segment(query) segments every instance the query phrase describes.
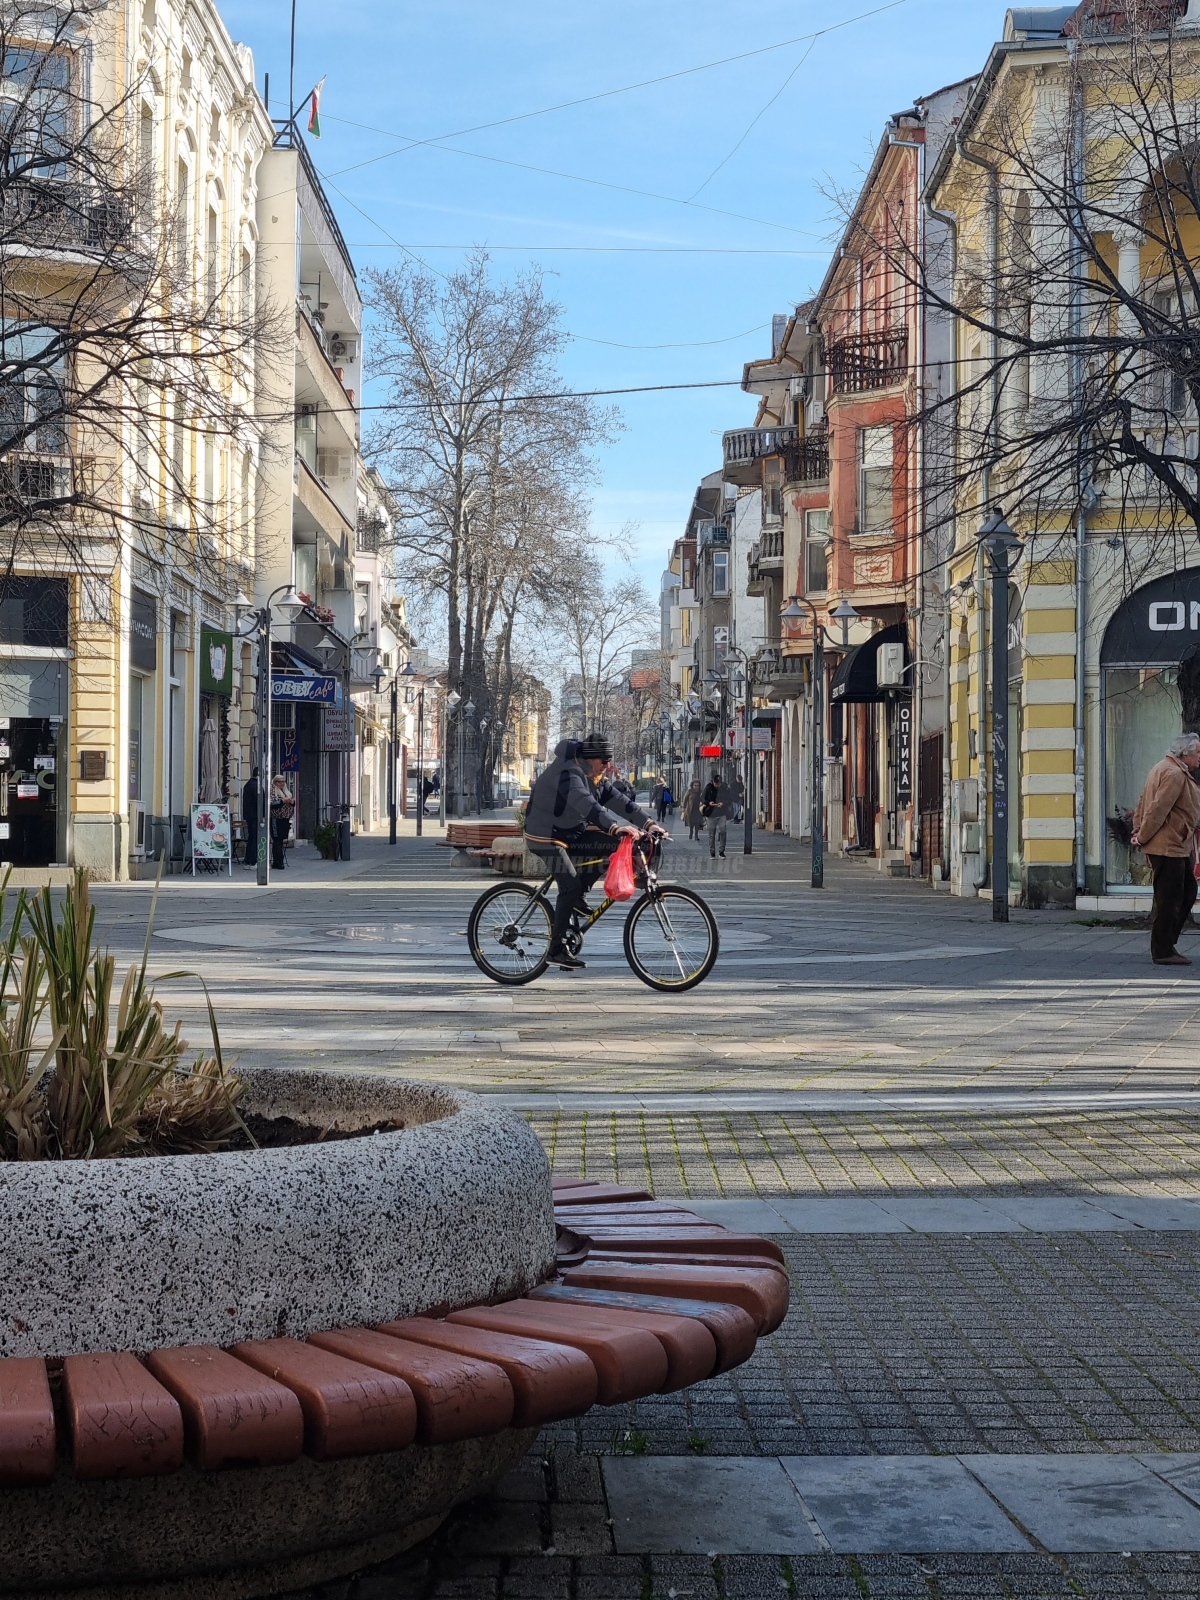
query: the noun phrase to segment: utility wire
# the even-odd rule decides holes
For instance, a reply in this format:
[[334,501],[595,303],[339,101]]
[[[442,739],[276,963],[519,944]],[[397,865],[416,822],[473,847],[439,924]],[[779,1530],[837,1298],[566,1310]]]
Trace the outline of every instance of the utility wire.
[[692,194],[688,197],[689,203],[694,201],[699,194],[734,156],[744,143],[760,120],[782,95],[802,66],[807,60],[815,47],[816,41],[815,36],[803,54],[789,73],[779,88],[761,108],[744,130],[740,138]]
[[628,85],[558,103],[532,111],[516,114],[422,140],[408,135],[363,124],[329,114],[325,119],[407,142],[400,147],[341,170],[335,176],[375,163],[418,147],[437,144],[444,140],[527,120],[664,83],[817,39],[907,3],[907,0],[888,0],[888,3],[811,33]]

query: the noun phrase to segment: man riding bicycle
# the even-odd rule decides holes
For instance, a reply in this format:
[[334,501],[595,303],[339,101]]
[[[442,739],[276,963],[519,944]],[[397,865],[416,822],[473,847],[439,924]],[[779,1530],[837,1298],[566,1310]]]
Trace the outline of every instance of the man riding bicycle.
[[526,811],[525,836],[529,849],[546,861],[558,889],[548,960],[565,970],[583,969],[586,963],[567,949],[564,941],[574,912],[586,909],[586,893],[606,870],[608,858],[624,836],[650,831],[663,834],[649,816],[602,774],[613,759],[612,746],[604,736],[593,734],[581,740],[567,739],[557,744],[554,762],[535,780]]

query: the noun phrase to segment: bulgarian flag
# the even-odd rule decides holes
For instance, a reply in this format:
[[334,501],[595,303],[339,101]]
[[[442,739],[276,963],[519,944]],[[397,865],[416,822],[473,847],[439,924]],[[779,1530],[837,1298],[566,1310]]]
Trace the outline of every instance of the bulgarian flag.
[[319,115],[320,99],[326,79],[324,76],[312,90],[310,98],[310,107],[307,131],[314,137],[319,138],[321,134]]

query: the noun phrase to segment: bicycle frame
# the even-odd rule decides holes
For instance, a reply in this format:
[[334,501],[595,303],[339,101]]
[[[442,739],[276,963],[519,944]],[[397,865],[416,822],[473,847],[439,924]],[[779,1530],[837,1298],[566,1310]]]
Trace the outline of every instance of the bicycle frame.
[[[635,852],[640,858],[641,868],[646,880],[646,891],[654,900],[658,887],[658,877],[655,868],[660,849],[653,845],[649,852],[644,851],[639,844],[635,844]],[[555,875],[552,871],[542,882],[530,900],[527,908],[512,926],[519,932],[537,904],[541,902],[549,906],[548,893],[555,881]],[[578,923],[580,935],[585,935],[617,901],[607,897],[590,914],[586,920]],[[580,862],[581,866],[605,864],[607,858],[597,858],[594,863]]]

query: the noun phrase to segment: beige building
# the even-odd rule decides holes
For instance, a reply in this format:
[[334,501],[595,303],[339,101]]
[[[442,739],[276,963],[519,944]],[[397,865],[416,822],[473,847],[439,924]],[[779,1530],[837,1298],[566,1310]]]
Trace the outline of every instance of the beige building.
[[[262,449],[256,426],[256,371],[252,362],[208,366],[209,403],[196,384],[172,407],[157,371],[145,364],[121,379],[120,430],[66,412],[55,427],[21,435],[20,450],[0,448],[8,483],[87,485],[89,505],[71,505],[8,537],[12,571],[0,596],[0,858],[25,868],[77,862],[104,879],[134,874],[160,852],[183,859],[190,806],[202,786],[212,800],[237,783],[246,684],[233,650],[233,595],[252,578],[256,558],[251,496]],[[22,281],[40,283],[43,323],[4,324],[5,342],[52,340],[75,283],[97,282],[120,231],[170,227],[172,272],[161,286],[186,321],[196,307],[255,295],[259,167],[274,132],[256,91],[250,51],[232,42],[212,5],[152,0],[98,1],[51,34],[30,38],[26,55],[8,51],[0,93],[11,106],[40,93],[60,140],[80,150],[104,118],[114,118],[113,162],[117,180],[139,190],[139,217],[84,219],[74,239],[61,229],[5,241],[0,267],[10,305]],[[35,167],[24,192],[42,206],[66,206],[65,163]],[[53,379],[66,395],[94,378],[79,355]]]

